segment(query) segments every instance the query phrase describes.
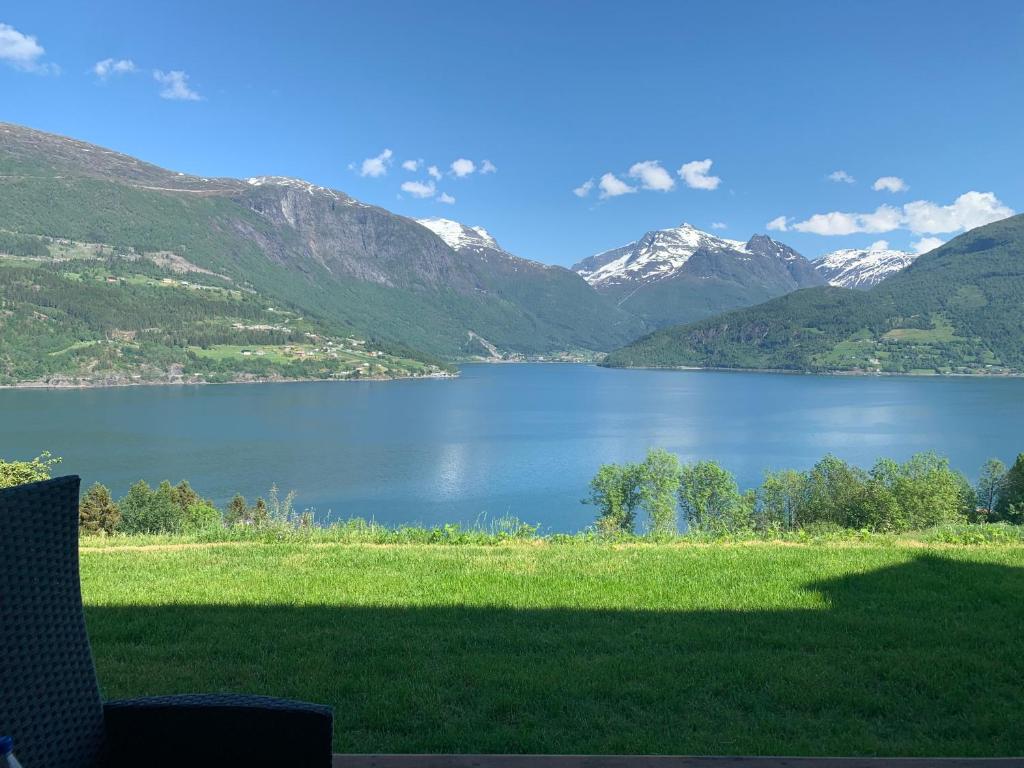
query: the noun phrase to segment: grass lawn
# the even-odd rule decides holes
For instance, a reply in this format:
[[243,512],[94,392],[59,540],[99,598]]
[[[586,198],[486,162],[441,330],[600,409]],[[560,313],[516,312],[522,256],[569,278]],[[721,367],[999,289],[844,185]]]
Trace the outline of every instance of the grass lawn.
[[1024,685],[1024,547],[857,544],[623,545],[535,542],[491,546],[306,544],[283,542],[125,548],[83,545],[82,574],[88,624],[105,697],[193,691],[248,691],[318,701],[335,707],[335,749],[347,752],[487,752],[928,755],[1016,755],[1024,753]]

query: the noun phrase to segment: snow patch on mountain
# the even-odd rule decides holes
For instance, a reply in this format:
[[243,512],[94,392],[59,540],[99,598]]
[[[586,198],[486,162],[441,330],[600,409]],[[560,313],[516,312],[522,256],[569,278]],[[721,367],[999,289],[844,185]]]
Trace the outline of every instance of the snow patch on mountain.
[[485,249],[503,251],[495,239],[481,226],[468,226],[456,221],[443,218],[426,218],[417,220],[418,223],[434,232],[450,247],[457,251],[466,249],[477,250]]
[[842,249],[828,254],[815,262],[815,268],[832,286],[864,289],[872,287],[887,277],[906,268],[916,260],[919,254],[877,246],[873,246],[866,249]]
[[684,223],[678,227],[648,232],[638,241],[596,255],[575,265],[573,269],[589,283],[596,287],[619,283],[639,281],[645,283],[665,279],[677,273],[700,248],[728,250],[741,254],[748,254],[746,243],[721,238]]

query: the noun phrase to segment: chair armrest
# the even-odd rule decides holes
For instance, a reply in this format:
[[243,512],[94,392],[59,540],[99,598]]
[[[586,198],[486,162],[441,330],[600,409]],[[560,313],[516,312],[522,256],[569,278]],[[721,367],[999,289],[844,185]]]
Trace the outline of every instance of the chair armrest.
[[192,768],[279,768],[283,766],[298,768],[331,768],[333,719],[330,708],[307,703],[259,696],[214,694],[165,696],[106,702],[104,712],[109,768],[172,768],[188,765]]

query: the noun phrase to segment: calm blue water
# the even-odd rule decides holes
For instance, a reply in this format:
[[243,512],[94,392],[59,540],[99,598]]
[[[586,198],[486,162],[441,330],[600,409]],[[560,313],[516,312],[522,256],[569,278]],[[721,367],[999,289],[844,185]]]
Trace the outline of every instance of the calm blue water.
[[365,516],[389,523],[475,522],[479,517],[513,515],[553,530],[575,530],[591,522],[593,509],[580,503],[590,477],[602,462],[640,459],[650,445],[668,448],[686,459],[713,458],[735,472],[743,486],[756,484],[764,468],[806,468],[828,451],[865,466],[884,454],[900,460],[917,451],[936,449],[973,479],[984,459],[995,455],[1008,462],[1024,448],[1024,379],[861,378],[735,373],[607,370],[585,365],[467,365],[457,380],[131,388],[59,391],[0,390],[0,457],[25,459],[47,449],[65,458],[60,470],[105,483],[119,496],[136,480],[189,479],[200,492],[223,503],[237,490],[253,498],[273,484],[298,491],[298,506],[315,508],[319,516]]

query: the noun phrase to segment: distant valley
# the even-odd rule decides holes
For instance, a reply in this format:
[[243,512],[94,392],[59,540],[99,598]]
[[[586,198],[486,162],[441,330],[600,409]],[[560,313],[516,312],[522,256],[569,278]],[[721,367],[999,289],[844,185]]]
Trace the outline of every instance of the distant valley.
[[679,365],[827,370],[1000,371],[1021,368],[1018,321],[1003,315],[1018,288],[1020,257],[1012,248],[998,258],[1000,281],[973,272],[1003,241],[980,239],[963,259],[943,259],[963,237],[923,257],[882,247],[837,251],[815,262],[765,234],[743,241],[726,239],[688,225],[648,232],[635,241],[581,260],[570,269],[525,259],[506,251],[486,229],[443,218],[412,220],[324,187],[290,177],[206,178],[170,171],[101,147],[9,124],[0,124],[0,384],[66,386],[156,383],[374,378],[446,375],[465,360],[602,360],[611,365]]
[[800,290],[759,305],[657,331],[607,356],[606,366],[705,367],[824,371],[961,374],[1024,372],[1024,215],[1017,215],[970,231],[925,254],[866,291],[826,286]]

